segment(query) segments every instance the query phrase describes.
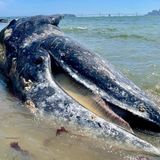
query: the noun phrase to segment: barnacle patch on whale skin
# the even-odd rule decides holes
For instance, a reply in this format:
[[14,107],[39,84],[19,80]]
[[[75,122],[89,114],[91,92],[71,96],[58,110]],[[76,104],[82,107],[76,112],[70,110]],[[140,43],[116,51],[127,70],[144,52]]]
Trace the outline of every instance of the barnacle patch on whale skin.
[[9,77],[15,76],[14,75],[16,72],[17,65],[16,58],[13,58],[12,61],[12,63],[9,74],[8,73]]
[[20,77],[20,79],[21,83],[26,91],[29,91],[31,88],[33,84],[33,83],[30,79],[28,80],[24,79],[26,78]]
[[4,39],[5,39],[11,36],[13,31],[12,29],[6,29],[4,32]]
[[0,61],[1,63],[5,61],[6,57],[5,52],[6,54],[6,50],[5,45],[4,45],[0,43]]
[[32,113],[36,113],[37,109],[33,101],[31,100],[26,100],[24,104],[25,104],[26,108],[29,109],[30,112]]

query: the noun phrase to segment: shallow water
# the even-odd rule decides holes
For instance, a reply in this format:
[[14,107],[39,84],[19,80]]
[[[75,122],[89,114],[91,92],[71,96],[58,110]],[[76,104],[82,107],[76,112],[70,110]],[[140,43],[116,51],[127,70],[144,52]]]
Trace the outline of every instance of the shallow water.
[[[52,121],[52,119],[47,119],[47,117],[43,117],[40,115],[33,115],[23,104],[9,92],[7,87],[1,76],[0,87],[0,101],[1,105],[0,120],[0,159],[11,160],[28,160],[32,159],[53,160],[62,160],[60,159],[69,160],[82,160],[105,160],[116,160],[118,156],[120,160],[136,160],[147,157],[156,160],[159,158],[149,156],[134,152],[125,151],[115,147],[111,142],[108,146],[103,140],[87,137],[84,135],[66,128],[69,133],[63,133],[62,135],[56,136],[56,130],[63,126]],[[158,146],[160,141],[160,138],[156,138],[150,136],[138,135]],[[11,143],[18,143],[20,150],[15,147],[11,147]],[[60,75],[57,79],[61,77]]]
[[[20,100],[14,97],[9,91],[4,80],[0,76],[0,105],[1,109],[0,116],[0,159],[9,160],[33,159],[46,160],[82,160],[116,160],[114,159],[123,160],[149,160],[147,159],[155,160],[159,160],[160,158],[122,150],[118,148],[112,147],[112,144],[108,145],[103,141],[83,136],[74,132],[72,132],[67,128],[69,132],[56,137],[56,132],[58,128],[62,127],[60,124],[54,123],[52,119],[38,115],[34,115],[22,105]],[[79,41],[99,54],[105,59],[110,61],[112,63],[122,72],[144,90],[159,104],[160,86],[160,50],[159,43],[160,33],[159,29],[160,25],[158,17],[110,17],[106,18],[68,18],[62,21],[61,26],[65,33]],[[146,140],[159,148],[160,148],[160,136],[156,135],[150,135],[139,133],[135,133],[140,137]],[[21,149],[11,147],[12,142],[18,142]],[[80,97],[86,103],[93,103],[81,95],[76,95],[74,95]],[[74,88],[70,88],[70,93],[75,94]],[[62,80],[61,76],[57,77],[57,79]]]

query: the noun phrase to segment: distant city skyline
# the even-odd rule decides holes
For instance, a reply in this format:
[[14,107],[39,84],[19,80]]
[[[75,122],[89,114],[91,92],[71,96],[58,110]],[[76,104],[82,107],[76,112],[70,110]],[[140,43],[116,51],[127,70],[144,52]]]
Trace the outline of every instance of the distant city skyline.
[[0,16],[28,16],[40,14],[54,14],[59,13],[63,14],[63,13],[79,15],[110,14],[135,14],[142,15],[155,9],[159,9],[160,7],[160,0],[142,0],[138,1],[134,0],[78,0],[28,0],[0,0]]

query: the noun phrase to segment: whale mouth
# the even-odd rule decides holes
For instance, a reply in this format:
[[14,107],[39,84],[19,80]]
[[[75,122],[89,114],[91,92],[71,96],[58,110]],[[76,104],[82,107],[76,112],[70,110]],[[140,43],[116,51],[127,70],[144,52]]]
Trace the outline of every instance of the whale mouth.
[[80,105],[89,110],[98,116],[106,120],[116,124],[129,131],[133,133],[133,130],[137,130],[141,132],[147,132],[147,134],[153,134],[157,132],[157,134],[160,130],[159,126],[156,124],[152,125],[154,123],[135,115],[131,112],[127,110],[122,109],[122,108],[111,103],[105,100],[99,96],[94,93],[89,89],[85,86],[79,82],[70,75],[51,57],[51,67],[53,78],[54,80],[61,89],[73,99],[80,104]]
[[[97,95],[96,95],[90,90],[78,82],[74,79],[68,74],[59,66],[57,66],[56,71],[52,71],[53,78],[57,85],[67,94],[78,103],[82,106],[90,111],[99,117],[110,122],[112,122],[116,124],[129,131],[129,132],[133,132],[129,124],[123,119],[115,112],[114,113],[109,104],[110,103],[105,102],[102,98]],[[55,69],[55,66],[54,67]]]

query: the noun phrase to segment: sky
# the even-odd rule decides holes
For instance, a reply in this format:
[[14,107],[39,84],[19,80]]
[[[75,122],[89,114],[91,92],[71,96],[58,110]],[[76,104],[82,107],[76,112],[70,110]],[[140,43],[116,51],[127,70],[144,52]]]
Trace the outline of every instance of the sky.
[[0,17],[5,16],[28,16],[42,14],[55,14],[59,13],[63,14],[64,13],[72,13],[77,15],[98,14],[103,13],[101,14],[110,13],[124,13],[128,14],[129,13],[133,13],[144,14],[154,9],[160,9],[160,0],[0,0]]

